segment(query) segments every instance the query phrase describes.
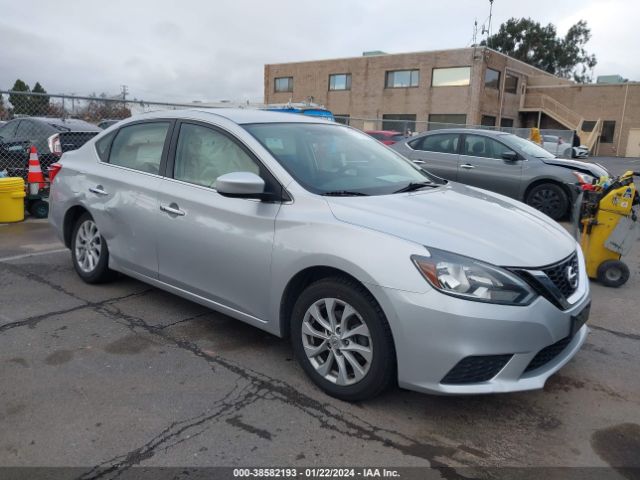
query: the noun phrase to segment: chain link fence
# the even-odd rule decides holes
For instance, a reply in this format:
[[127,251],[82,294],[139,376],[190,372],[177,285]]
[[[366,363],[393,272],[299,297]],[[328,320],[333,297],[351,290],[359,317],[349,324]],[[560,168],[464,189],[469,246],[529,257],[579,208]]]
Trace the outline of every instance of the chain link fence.
[[[42,169],[46,177],[48,167],[59,159],[64,152],[77,149],[102,130],[125,118],[145,112],[170,109],[228,107],[233,105],[210,105],[195,103],[150,102],[139,100],[127,100],[94,95],[85,97],[0,90],[0,176],[19,176],[26,179],[30,146],[36,146]],[[350,125],[366,132],[379,131],[392,131],[390,141],[426,131],[447,128],[472,128],[497,129],[530,139],[532,129],[466,125],[394,119],[370,119],[336,116],[336,121]],[[574,132],[569,130],[541,130],[543,147],[556,156],[570,157]],[[244,108],[260,108],[254,105],[245,105]]]
[[102,96],[90,96],[86,97],[7,91],[0,91],[0,176],[12,176],[27,177],[29,153],[31,146],[36,146],[43,173],[47,176],[49,166],[57,161],[64,152],[79,148],[91,138],[118,121],[140,113],[157,110],[191,108],[201,106],[197,104],[184,104],[127,100]]
[[[370,119],[341,116],[336,116],[336,121],[370,133],[375,137],[381,140],[387,138],[391,141],[419,134],[426,131],[451,128],[462,128],[496,130],[514,134],[525,139],[532,139],[532,128],[501,127],[482,125],[472,125],[408,120],[386,119]],[[574,138],[573,130],[549,129],[539,129],[541,146],[558,157],[571,158],[571,150]]]

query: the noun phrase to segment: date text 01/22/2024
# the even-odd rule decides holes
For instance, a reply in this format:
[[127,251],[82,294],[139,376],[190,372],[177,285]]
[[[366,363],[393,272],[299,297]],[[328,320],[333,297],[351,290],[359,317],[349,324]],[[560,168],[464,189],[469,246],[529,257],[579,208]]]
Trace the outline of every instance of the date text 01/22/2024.
[[308,468],[304,469],[288,468],[241,468],[232,470],[234,478],[286,478],[340,478],[397,478],[401,476],[398,471],[393,469],[381,468]]

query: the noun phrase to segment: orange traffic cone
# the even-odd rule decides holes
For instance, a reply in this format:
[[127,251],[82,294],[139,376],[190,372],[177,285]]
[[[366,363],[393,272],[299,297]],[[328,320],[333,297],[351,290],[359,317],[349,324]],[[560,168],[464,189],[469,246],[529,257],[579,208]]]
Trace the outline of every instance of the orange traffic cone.
[[42,187],[43,189],[45,185],[45,180],[41,168],[36,147],[31,145],[29,158],[27,182],[29,186],[29,195],[37,195]]

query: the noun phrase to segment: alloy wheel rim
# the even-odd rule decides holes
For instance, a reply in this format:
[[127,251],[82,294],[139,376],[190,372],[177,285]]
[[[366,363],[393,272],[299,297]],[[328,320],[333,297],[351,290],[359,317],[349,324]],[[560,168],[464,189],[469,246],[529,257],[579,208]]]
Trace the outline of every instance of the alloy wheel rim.
[[552,214],[557,213],[561,205],[561,201],[560,197],[557,192],[550,190],[545,189],[537,191],[531,200],[530,205],[548,215]]
[[306,311],[303,319],[301,335],[305,353],[312,366],[324,379],[341,386],[353,385],[361,381],[367,374],[370,368],[373,357],[373,344],[370,332],[361,315],[350,304],[335,298],[322,298],[311,305]]
[[86,273],[90,273],[95,270],[100,259],[101,251],[101,237],[96,224],[91,220],[87,220],[80,225],[76,235],[75,250],[76,261],[79,268]]

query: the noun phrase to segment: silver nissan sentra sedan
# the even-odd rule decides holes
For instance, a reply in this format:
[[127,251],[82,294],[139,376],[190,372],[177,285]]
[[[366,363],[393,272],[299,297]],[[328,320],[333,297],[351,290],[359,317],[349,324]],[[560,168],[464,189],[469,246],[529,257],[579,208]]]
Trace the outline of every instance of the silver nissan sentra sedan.
[[586,339],[590,297],[583,256],[575,240],[547,216],[515,200],[480,189],[442,180],[424,171],[374,139],[350,127],[298,115],[251,110],[220,109],[158,112],[132,118],[109,128],[76,151],[65,153],[52,185],[50,221],[71,252],[74,268],[85,282],[98,283],[114,279],[117,271],[194,301],[279,336],[289,337],[299,363],[314,382],[329,395],[352,401],[370,398],[396,382],[402,388],[441,394],[473,394],[537,389],[575,355]]

